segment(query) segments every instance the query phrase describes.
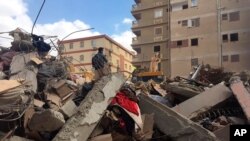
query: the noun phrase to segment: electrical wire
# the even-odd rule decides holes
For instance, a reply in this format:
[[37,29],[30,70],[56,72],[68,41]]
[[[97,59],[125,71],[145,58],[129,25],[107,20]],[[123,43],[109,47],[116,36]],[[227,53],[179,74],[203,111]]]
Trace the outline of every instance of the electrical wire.
[[39,16],[46,1],[47,0],[43,0],[43,2],[38,13],[34,22],[33,27],[32,25],[31,36],[33,33],[33,31]]

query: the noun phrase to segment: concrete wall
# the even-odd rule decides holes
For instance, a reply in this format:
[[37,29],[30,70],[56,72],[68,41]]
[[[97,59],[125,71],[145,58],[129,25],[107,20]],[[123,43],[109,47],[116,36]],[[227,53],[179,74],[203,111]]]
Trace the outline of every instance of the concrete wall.
[[[171,48],[171,67],[172,77],[179,75],[183,76],[187,76],[191,70],[191,59],[198,58],[199,63],[209,64],[212,66],[221,66],[228,70],[235,71],[239,71],[247,69],[250,69],[250,65],[246,61],[250,59],[249,39],[250,35],[250,30],[249,26],[250,22],[250,17],[248,13],[250,12],[250,1],[226,0],[221,0],[221,7],[219,11],[218,9],[217,0],[198,0],[198,5],[193,7],[191,5],[191,0],[171,0],[172,6],[176,6],[175,10],[171,12],[171,39],[173,42],[181,40],[188,40],[188,47],[177,47]],[[234,12],[236,11],[240,11],[240,20],[237,21],[221,20],[218,21],[218,13],[222,13],[220,15],[221,19],[222,15],[228,13]],[[200,23],[199,27],[193,27],[183,26],[181,21],[186,20],[194,19],[195,18],[200,18]],[[224,42],[222,40],[222,35],[226,34],[230,35],[232,33],[238,33],[239,37],[239,41],[230,42],[232,41]],[[198,38],[199,42],[199,45],[195,47],[191,46],[191,38]],[[239,55],[239,62],[231,62],[231,55]],[[177,8],[181,6],[180,5],[187,3],[189,8],[185,9]],[[223,61],[223,56],[228,56],[229,59],[227,61]],[[221,33],[217,32],[221,30]]]

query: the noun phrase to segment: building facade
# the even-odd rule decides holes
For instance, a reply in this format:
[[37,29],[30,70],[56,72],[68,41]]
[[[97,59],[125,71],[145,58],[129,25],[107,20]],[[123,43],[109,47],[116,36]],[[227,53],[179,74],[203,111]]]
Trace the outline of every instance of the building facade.
[[187,76],[193,67],[199,64],[209,64],[215,67],[223,67],[227,70],[236,72],[248,69],[250,69],[250,63],[247,62],[250,58],[250,13],[250,0],[171,0],[171,73],[172,77],[178,75],[183,76]]
[[135,19],[132,25],[132,30],[136,37],[132,41],[132,45],[133,49],[138,53],[133,59],[133,63],[136,68],[141,68],[145,70],[149,70],[151,58],[157,53],[159,53],[161,58],[161,62],[158,66],[160,72],[161,70],[165,75],[170,76],[170,58],[169,53],[170,53],[168,45],[169,45],[169,7],[169,0],[135,0],[135,4],[132,6],[132,10],[131,12]]
[[69,61],[73,64],[75,68],[75,72],[88,71],[93,71],[92,65],[91,60],[92,62],[92,57],[96,54],[99,47],[103,47],[104,49],[104,53],[108,61],[111,65],[111,71],[113,72],[122,71],[127,76],[129,76],[132,71],[133,68],[132,63],[133,53],[106,35],[97,35],[99,36],[94,36],[90,37],[82,38],[67,40],[60,42],[61,46],[61,48],[62,56],[67,57]]

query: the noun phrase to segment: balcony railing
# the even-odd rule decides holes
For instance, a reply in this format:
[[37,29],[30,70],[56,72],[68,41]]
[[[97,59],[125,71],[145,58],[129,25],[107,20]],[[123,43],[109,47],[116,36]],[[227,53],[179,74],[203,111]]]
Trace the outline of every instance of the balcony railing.
[[132,24],[133,27],[137,27],[138,25],[138,21],[133,21]]

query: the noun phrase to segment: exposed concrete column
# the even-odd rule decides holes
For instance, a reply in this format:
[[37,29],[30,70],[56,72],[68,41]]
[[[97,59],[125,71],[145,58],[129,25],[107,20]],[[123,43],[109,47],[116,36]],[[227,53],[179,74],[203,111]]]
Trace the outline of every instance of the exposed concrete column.
[[97,82],[95,84],[92,90],[91,90],[78,108],[79,108],[76,114],[70,118],[64,126],[53,140],[54,141],[86,141],[104,114],[104,113],[106,109],[109,104],[109,99],[115,96],[117,92],[125,81],[124,77],[120,74],[114,74],[116,75],[109,76],[105,76]]

